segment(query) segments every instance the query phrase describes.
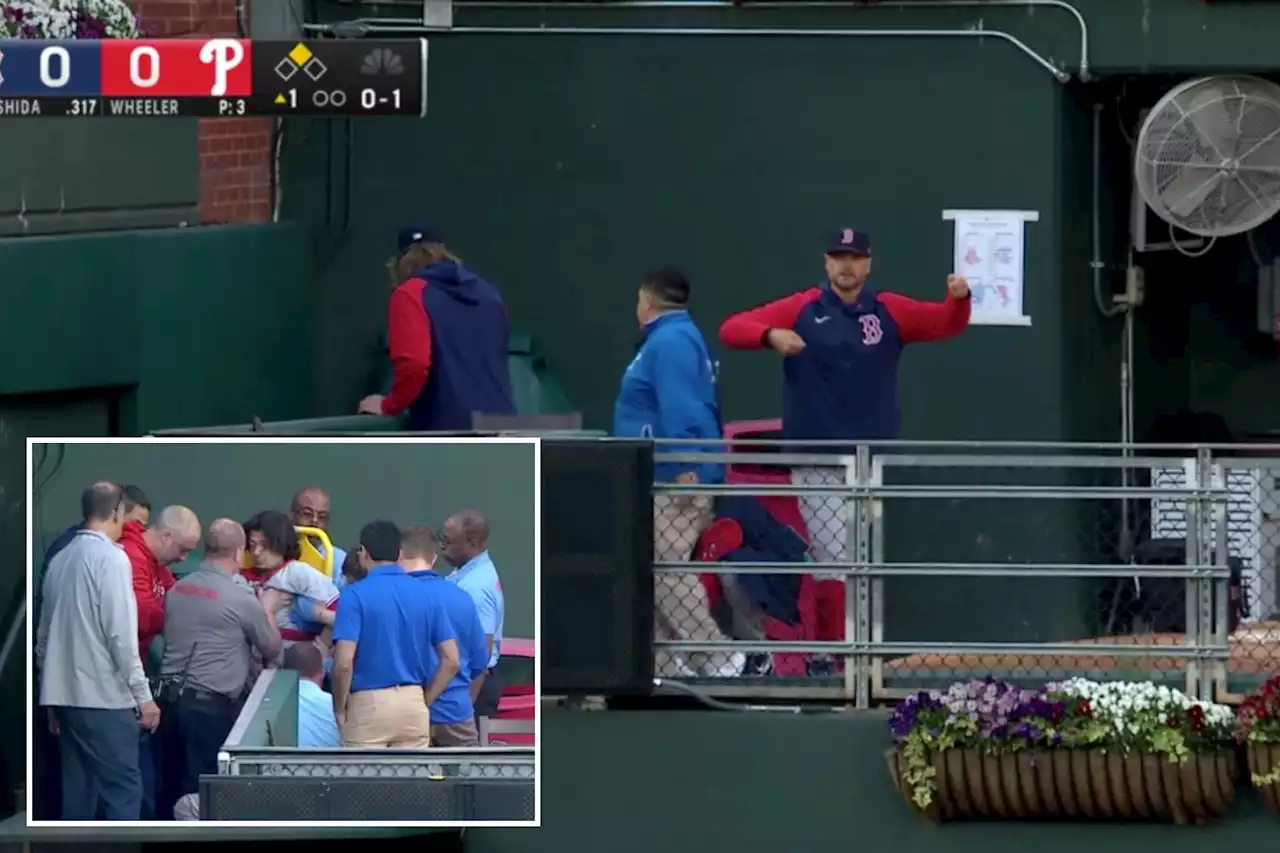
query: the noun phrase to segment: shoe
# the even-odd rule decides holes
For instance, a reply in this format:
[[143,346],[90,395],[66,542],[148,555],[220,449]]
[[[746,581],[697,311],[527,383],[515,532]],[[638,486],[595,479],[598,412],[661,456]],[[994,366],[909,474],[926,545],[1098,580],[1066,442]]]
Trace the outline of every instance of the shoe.
[[773,670],[772,659],[772,655],[765,653],[753,653],[746,656],[745,664],[743,674],[749,677],[764,677],[772,674]]
[[812,658],[806,663],[807,676],[811,677],[834,677],[837,673],[836,661],[826,654],[821,656]]

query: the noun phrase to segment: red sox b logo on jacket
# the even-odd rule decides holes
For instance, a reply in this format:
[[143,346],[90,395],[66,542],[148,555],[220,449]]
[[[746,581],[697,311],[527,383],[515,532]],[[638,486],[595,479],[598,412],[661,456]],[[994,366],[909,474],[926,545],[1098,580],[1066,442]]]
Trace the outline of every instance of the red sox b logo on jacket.
[[878,344],[883,339],[883,331],[879,317],[873,314],[867,314],[859,317],[863,336],[863,344],[869,346]]

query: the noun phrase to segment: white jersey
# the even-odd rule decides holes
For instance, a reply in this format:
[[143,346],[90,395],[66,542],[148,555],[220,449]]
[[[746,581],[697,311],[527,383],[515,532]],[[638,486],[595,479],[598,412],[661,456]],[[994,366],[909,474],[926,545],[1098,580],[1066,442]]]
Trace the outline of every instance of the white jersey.
[[[285,565],[264,582],[263,587],[283,591],[295,597],[309,598],[332,609],[336,606],[339,593],[333,581],[318,570],[306,563],[294,560]],[[287,645],[304,639],[309,640],[311,635],[302,638],[300,628],[292,621],[291,606],[284,606],[276,612],[276,622]]]

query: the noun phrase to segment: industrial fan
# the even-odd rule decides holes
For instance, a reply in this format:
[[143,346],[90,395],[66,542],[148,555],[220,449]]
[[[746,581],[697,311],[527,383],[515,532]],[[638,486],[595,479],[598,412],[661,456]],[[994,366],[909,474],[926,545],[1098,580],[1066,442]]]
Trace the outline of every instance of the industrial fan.
[[1156,215],[1172,226],[1201,237],[1222,237],[1245,232],[1265,222],[1280,210],[1280,85],[1253,76],[1217,76],[1191,80],[1172,89],[1150,110],[1136,138],[1135,179],[1140,196]]

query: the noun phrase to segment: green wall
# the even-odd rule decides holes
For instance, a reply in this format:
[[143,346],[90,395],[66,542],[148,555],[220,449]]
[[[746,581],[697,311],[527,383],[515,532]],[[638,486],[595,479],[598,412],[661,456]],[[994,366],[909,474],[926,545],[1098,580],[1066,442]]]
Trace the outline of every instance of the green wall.
[[197,221],[198,183],[197,122],[148,119],[9,119],[0,142],[0,155],[6,163],[17,165],[0,173],[0,237],[185,225]]
[[883,754],[888,745],[885,713],[817,715],[690,711],[605,713],[548,711],[541,716],[542,826],[538,829],[476,829],[467,831],[469,853],[535,853],[595,848],[616,853],[711,853],[718,850],[739,853],[847,853],[852,850],[906,853],[965,853],[1009,849],[1062,853],[1160,850],[1169,853],[1201,853],[1208,848],[1234,850],[1273,845],[1278,825],[1249,792],[1242,791],[1230,816],[1201,829],[1148,824],[975,822],[934,826],[911,812],[890,786]]
[[[1060,126],[1075,106],[1062,86],[1003,44],[867,41],[854,50],[834,39],[706,40],[494,36],[433,41],[431,111],[426,119],[351,122],[351,224],[342,248],[322,273],[323,324],[373,335],[383,321],[385,284],[381,267],[397,224],[414,216],[434,218],[460,255],[503,288],[516,325],[533,328],[566,391],[593,426],[607,426],[619,375],[633,354],[635,286],[645,269],[669,262],[687,267],[695,286],[694,316],[710,336],[727,313],[821,280],[821,234],[835,224],[852,222],[875,236],[878,284],[920,297],[941,298],[950,264],[950,231],[940,214],[947,207],[1016,207],[1042,212],[1029,234],[1032,329],[976,328],[962,341],[917,349],[904,360],[903,389],[909,436],[1063,438],[1061,348]],[[724,399],[728,418],[768,416],[779,410],[780,365],[766,354],[733,355],[724,359]],[[314,148],[293,149],[286,161],[286,203],[298,217],[313,207],[327,146],[317,139]],[[362,376],[337,347],[319,357],[332,383],[318,402],[323,414],[345,409]],[[1019,423],[987,417],[1012,385],[1024,390],[1028,416]],[[995,366],[1002,381],[957,386],[930,377],[976,375]],[[971,91],[998,91],[1000,98],[969,98]],[[941,65],[967,72],[938,74]]]
[[[877,238],[877,284],[921,296],[937,296],[949,261],[949,231],[937,215],[942,206],[1026,206],[1042,213],[1028,235],[1031,329],[975,329],[963,341],[914,353],[904,362],[905,436],[915,438],[1117,439],[1119,322],[1100,318],[1090,291],[1090,123],[1094,103],[1102,106],[1104,170],[1101,261],[1107,291],[1123,280],[1131,156],[1118,129],[1161,92],[1188,74],[1275,69],[1272,33],[1280,18],[1275,5],[1169,0],[1156,4],[1080,0],[1093,82],[1062,87],[1008,43],[994,39],[495,35],[470,32],[431,33],[430,104],[426,119],[291,123],[285,151],[285,208],[308,225],[325,254],[318,297],[323,328],[369,340],[383,323],[384,262],[397,224],[421,216],[437,221],[463,256],[503,287],[517,324],[538,334],[570,397],[597,427],[607,425],[612,396],[635,337],[630,305],[636,277],[655,263],[677,262],[694,273],[696,317],[709,335],[729,311],[809,283],[821,276],[818,236],[834,223],[855,222]],[[1082,56],[1079,24],[1064,8],[986,4],[923,8],[891,3],[834,8],[758,9],[478,9],[461,2],[455,9],[455,26],[828,27],[1006,31],[1066,71],[1078,73]],[[1238,411],[1265,374],[1263,359],[1241,353],[1239,334],[1205,331],[1193,338],[1199,362],[1227,362],[1256,380],[1199,378],[1189,396]],[[730,418],[774,414],[778,408],[777,365],[766,357],[733,355],[725,360],[724,398]],[[320,414],[344,412],[361,385],[361,364],[337,348],[319,357],[330,384],[317,401]],[[1186,396],[1186,368],[1173,377],[1154,363],[1137,372],[1159,398]],[[1214,254],[1230,267],[1248,256],[1241,240],[1223,240]],[[330,20],[371,12],[321,0],[316,13]],[[1216,263],[1169,259],[1184,271]],[[955,376],[982,376],[983,382],[956,383]]]
[[0,375],[0,418],[14,395],[79,392],[110,399],[119,406],[123,434],[163,427],[196,426],[246,420],[256,414],[268,420],[307,415],[312,393],[311,352],[320,344],[311,321],[310,256],[301,228],[283,225],[154,230],[68,237],[0,240],[0,267],[5,270],[6,286],[2,302],[6,333],[0,337],[0,360],[24,367]]
[[[672,262],[689,270],[694,286],[693,315],[710,339],[726,314],[820,281],[823,233],[846,222],[873,234],[877,285],[924,299],[943,297],[954,231],[941,215],[948,208],[1028,209],[1041,215],[1027,230],[1028,328],[974,327],[961,340],[910,349],[901,366],[905,438],[1067,440],[1087,429],[1100,433],[1101,381],[1082,383],[1072,362],[1100,346],[1088,283],[1087,147],[1091,105],[1002,41],[960,39],[677,38],[618,36],[461,35],[432,38],[430,109],[425,120],[351,120],[350,125],[295,132],[285,158],[285,206],[335,248],[321,275],[321,326],[330,338],[357,327],[370,340],[384,321],[386,284],[382,266],[399,222],[432,218],[458,254],[502,288],[516,326],[533,329],[569,399],[593,427],[608,427],[619,376],[633,355],[635,287],[645,269]],[[1040,581],[1034,589],[967,579],[938,581],[910,592],[891,583],[888,639],[1062,639],[1080,636],[1086,615],[1047,604],[1085,595],[1075,580]],[[938,502],[898,501],[888,528],[890,560],[1071,559],[1080,553],[1079,518],[1061,505],[1033,518],[984,505],[938,507]],[[721,390],[727,420],[774,416],[780,409],[781,362],[766,353],[724,353]],[[363,379],[361,365],[336,348],[317,356],[332,384],[317,399],[319,414],[345,411]],[[1043,608],[976,625],[960,616],[998,593]],[[659,23],[675,17],[601,12],[563,17],[581,24]],[[462,9],[456,23],[561,21],[554,13],[492,15]],[[325,200],[350,195],[347,224],[325,213]],[[880,14],[881,25],[906,13]]]
[[33,505],[35,537],[33,559],[40,560],[45,544],[77,519],[80,490],[96,479],[140,484],[158,509],[167,504],[183,504],[194,510],[205,525],[219,515],[243,520],[262,508],[286,509],[292,493],[305,485],[319,485],[330,493],[333,503],[332,535],[336,545],[347,547],[357,540],[361,525],[376,518],[388,518],[400,524],[425,523],[437,529],[450,512],[474,507],[491,521],[491,552],[502,576],[507,604],[505,631],[509,636],[533,637],[534,570],[536,497],[535,450],[530,444],[356,444],[276,444],[267,439],[250,439],[240,443],[214,445],[164,442],[120,445],[86,444],[48,445],[49,455]]
[[[327,249],[320,277],[320,324],[330,335],[355,328],[369,340],[384,322],[384,262],[398,223],[426,216],[440,225],[453,248],[503,289],[515,323],[536,333],[568,395],[593,427],[607,427],[619,374],[632,355],[634,286],[643,270],[665,262],[684,266],[694,279],[694,317],[711,339],[725,314],[820,280],[820,235],[835,224],[852,223],[873,233],[877,286],[937,299],[951,263],[951,230],[939,214],[948,207],[1022,208],[1041,213],[1027,231],[1027,306],[1032,328],[975,327],[957,341],[909,350],[902,367],[903,437],[913,439],[1118,440],[1121,323],[1101,316],[1092,293],[1092,142],[1095,104],[1103,141],[1099,261],[1104,301],[1123,282],[1131,166],[1122,128],[1139,109],[1187,73],[1266,68],[1276,64],[1271,37],[1280,9],[1180,0],[1145,5],[1082,0],[1094,83],[1062,85],[1003,40],[958,38],[696,37],[431,33],[430,102],[426,119],[301,123],[285,142],[285,205]],[[833,27],[1006,30],[1068,72],[1081,67],[1080,28],[1062,8],[1004,6],[753,9],[492,10],[457,6],[455,26]],[[888,557],[900,561],[1112,561],[1118,525],[1100,505],[900,502],[888,507]],[[989,583],[971,578],[889,582],[889,639],[1056,640],[1096,631],[1100,612],[1095,585],[1069,580]],[[1193,361],[1228,364],[1249,380],[1190,381],[1187,366],[1138,353],[1139,425],[1181,400],[1230,409],[1244,423],[1247,402],[1271,373],[1275,348],[1218,330],[1212,307],[1201,307]],[[726,418],[768,417],[779,411],[780,366],[771,355],[730,353],[723,356],[722,387]],[[363,380],[360,364],[337,348],[318,357],[332,383],[317,398],[318,413],[344,412]],[[1240,267],[1244,243],[1223,240],[1219,266]],[[1036,478],[1037,485],[1101,483],[1093,473]],[[970,606],[1017,615],[976,624],[962,617]],[[334,19],[355,14],[346,6],[321,2],[319,12]],[[1139,347],[1160,317],[1139,314]],[[1165,269],[1205,269],[1166,255]],[[1137,72],[1166,75],[1140,86],[1127,77]],[[954,472],[967,481],[990,481],[990,472]],[[1027,613],[1027,602],[1045,602],[1043,612]]]

